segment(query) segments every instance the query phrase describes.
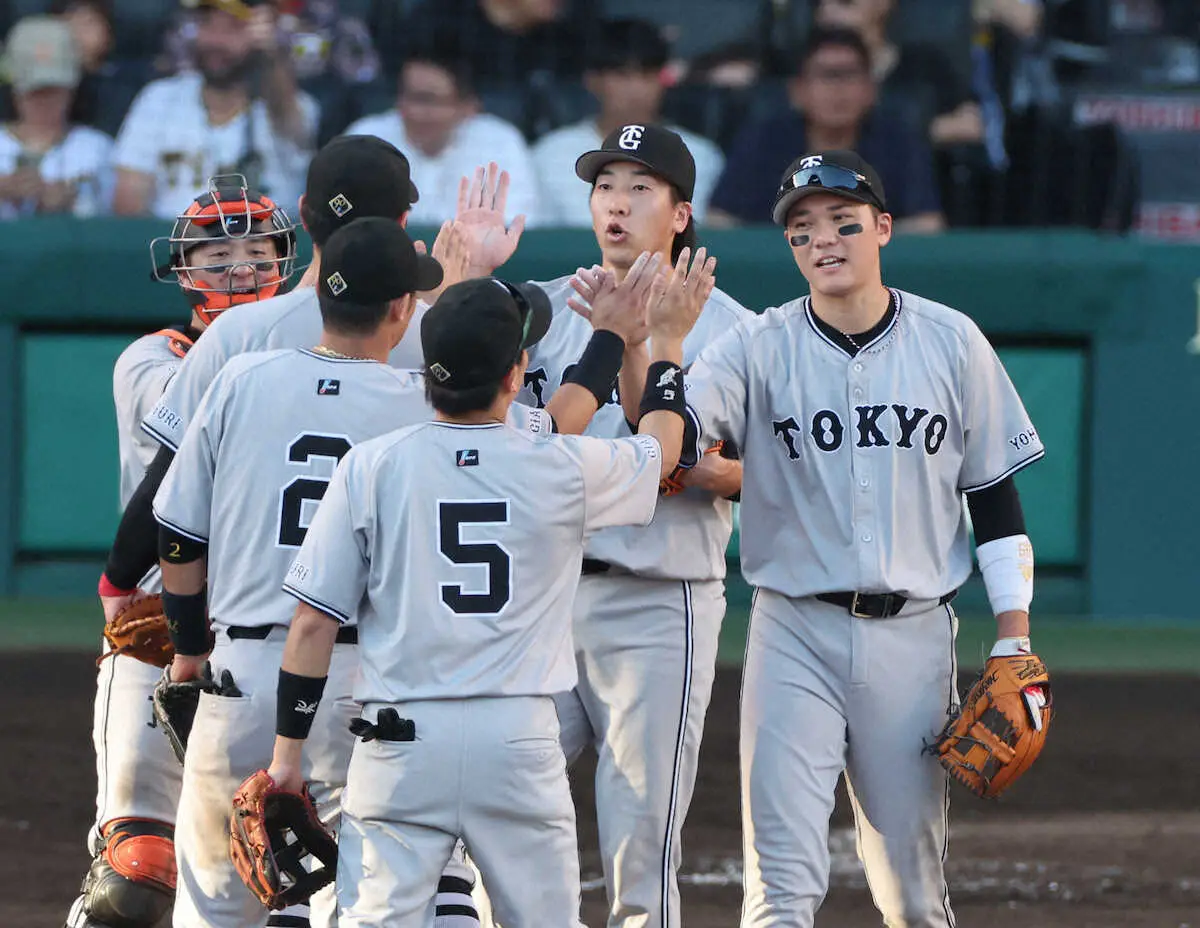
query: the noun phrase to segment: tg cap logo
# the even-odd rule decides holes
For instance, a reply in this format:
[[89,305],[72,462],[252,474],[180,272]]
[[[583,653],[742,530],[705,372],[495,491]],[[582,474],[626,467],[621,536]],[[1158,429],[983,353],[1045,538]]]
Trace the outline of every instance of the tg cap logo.
[[340,273],[336,271],[326,278],[326,282],[332,295],[339,296],[348,289],[348,285]]
[[640,146],[645,128],[643,125],[629,125],[624,127],[618,141],[619,146],[623,149],[633,151],[637,150]]
[[338,218],[342,218],[354,208],[352,203],[343,194],[339,193],[328,201],[328,205],[331,210]]
[[802,169],[810,169],[823,165],[823,157],[819,155],[805,157],[801,160],[800,167]]

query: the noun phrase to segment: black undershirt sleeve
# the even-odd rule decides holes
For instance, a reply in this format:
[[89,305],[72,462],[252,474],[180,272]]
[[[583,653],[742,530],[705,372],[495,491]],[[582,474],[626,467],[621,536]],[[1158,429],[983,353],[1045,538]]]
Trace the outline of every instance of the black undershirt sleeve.
[[1013,477],[1009,476],[995,485],[967,494],[967,503],[973,526],[976,546],[1004,537],[1026,534],[1025,522],[1018,492]]
[[117,530],[105,567],[105,576],[115,586],[122,589],[134,589],[145,575],[158,561],[158,528],[152,509],[153,500],[173,460],[174,452],[166,446],[160,446],[158,453],[147,469],[146,474],[128,503]]

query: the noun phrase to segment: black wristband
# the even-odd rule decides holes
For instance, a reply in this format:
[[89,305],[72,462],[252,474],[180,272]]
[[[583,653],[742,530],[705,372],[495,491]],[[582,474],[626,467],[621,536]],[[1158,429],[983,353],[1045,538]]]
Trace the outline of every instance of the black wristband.
[[598,406],[602,407],[611,400],[615,381],[619,374],[625,349],[625,342],[620,336],[610,330],[595,330],[579,359],[565,379],[563,383],[573,383],[585,387],[595,396]]
[[209,653],[213,646],[213,637],[209,630],[206,589],[193,594],[175,594],[164,589],[161,595],[169,633],[175,652],[181,655],[197,657]]
[[312,677],[293,674],[280,668],[277,692],[276,735],[297,740],[306,740],[311,729],[318,705],[326,685],[327,677]]
[[160,559],[173,564],[183,564],[190,563],[205,557],[207,550],[207,544],[184,535],[172,528],[160,523],[158,534],[158,553]]
[[685,397],[682,368],[672,362],[661,361],[652,363],[649,367],[639,410],[642,417],[651,411],[663,410],[674,412],[683,418],[685,411]]

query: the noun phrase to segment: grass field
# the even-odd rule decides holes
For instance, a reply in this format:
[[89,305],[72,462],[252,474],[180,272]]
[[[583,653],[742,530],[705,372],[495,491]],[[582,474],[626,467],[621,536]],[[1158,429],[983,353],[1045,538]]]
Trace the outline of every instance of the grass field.
[[[1200,673],[1200,623],[1169,625],[1148,625],[1131,621],[1122,623],[1035,616],[1034,646],[1050,668],[1061,671],[1156,672]],[[45,599],[0,599],[0,650],[97,649],[101,619],[96,599],[49,598]],[[994,639],[995,625],[988,617],[961,615],[958,658],[963,669],[981,666]],[[737,664],[742,659],[748,605],[740,598],[732,598],[722,633],[720,657],[724,663]]]

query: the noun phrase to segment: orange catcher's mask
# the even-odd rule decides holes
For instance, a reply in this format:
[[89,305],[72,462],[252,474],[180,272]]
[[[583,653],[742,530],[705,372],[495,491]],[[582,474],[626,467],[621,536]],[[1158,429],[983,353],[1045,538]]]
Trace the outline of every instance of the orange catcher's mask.
[[[221,312],[235,305],[254,302],[274,296],[295,272],[297,244],[295,227],[284,210],[263,194],[249,189],[242,175],[221,175],[210,178],[208,191],[197,198],[177,217],[170,236],[156,238],[151,243],[153,278],[161,282],[177,282],[206,326]],[[256,254],[253,248],[247,254],[211,263],[196,263],[192,258],[199,246],[219,243],[223,241],[273,245],[274,254]],[[253,275],[237,274],[237,269],[251,269]]]

